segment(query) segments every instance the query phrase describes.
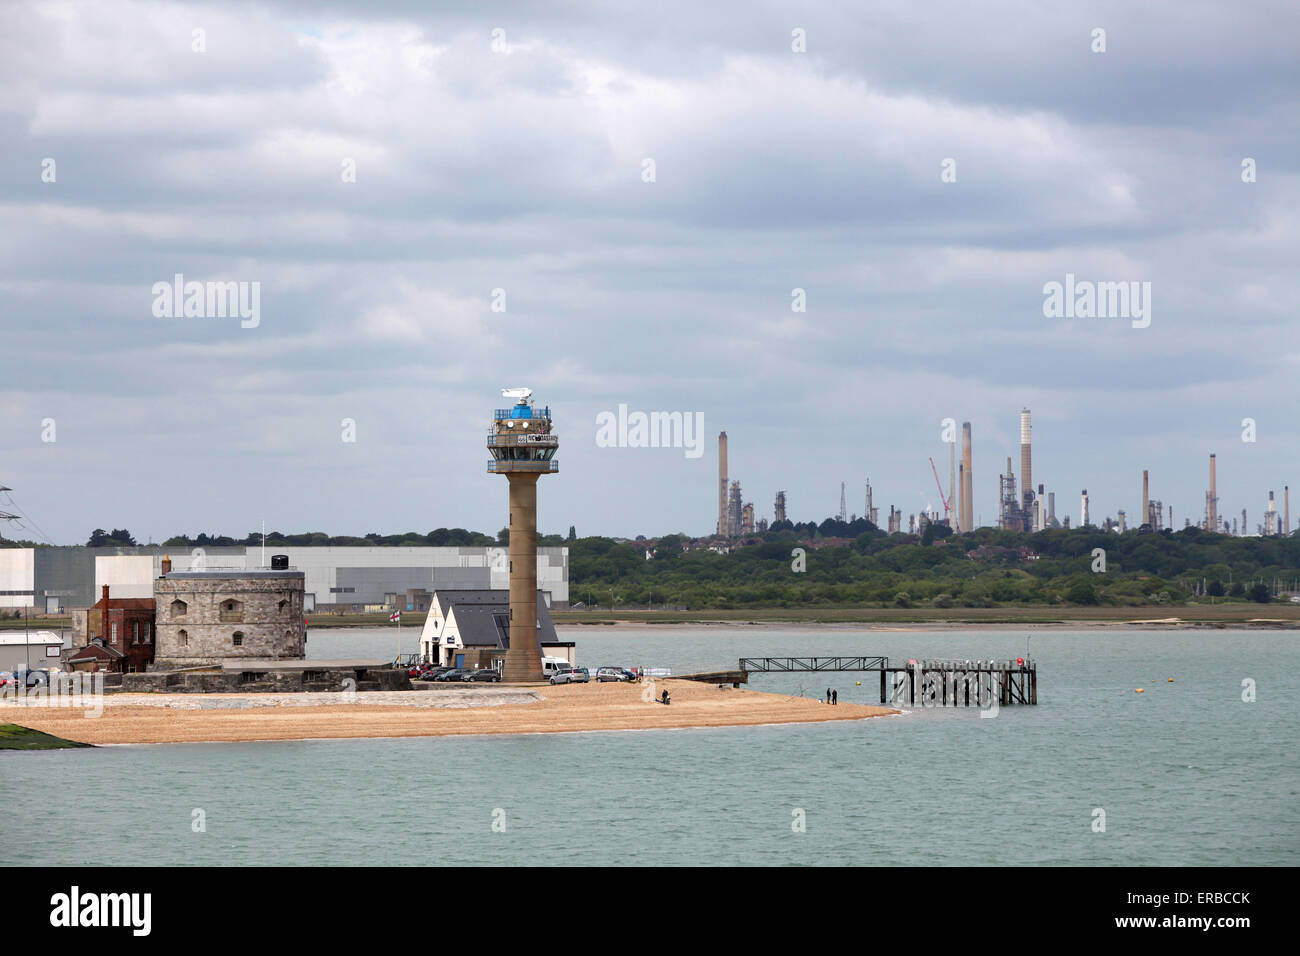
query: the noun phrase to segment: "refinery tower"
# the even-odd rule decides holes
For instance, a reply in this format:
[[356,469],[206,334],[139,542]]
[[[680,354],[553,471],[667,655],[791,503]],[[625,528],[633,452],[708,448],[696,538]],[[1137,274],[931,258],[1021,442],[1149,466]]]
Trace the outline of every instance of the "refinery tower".
[[503,680],[509,682],[542,681],[543,675],[538,637],[536,560],[537,556],[537,482],[541,475],[558,472],[558,462],[552,459],[558,448],[558,437],[553,433],[550,409],[533,407],[531,388],[515,388],[502,390],[503,397],[516,400],[512,408],[496,409],[486,445],[493,458],[488,462],[488,473],[506,475],[509,483],[509,645],[505,656]]

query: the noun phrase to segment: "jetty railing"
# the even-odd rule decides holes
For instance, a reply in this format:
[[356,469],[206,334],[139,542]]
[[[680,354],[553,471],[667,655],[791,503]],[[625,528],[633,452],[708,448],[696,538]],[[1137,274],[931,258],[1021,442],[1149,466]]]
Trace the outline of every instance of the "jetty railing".
[[863,656],[849,657],[837,656],[835,657],[784,657],[742,658],[739,662],[739,670],[760,673],[825,671],[873,671],[888,667],[888,658],[881,656]]
[[[1037,704],[1037,664],[1029,658],[1000,660],[910,659],[905,666],[890,666],[886,656],[821,656],[744,658],[739,659],[738,682],[748,682],[748,673],[793,673],[869,671],[879,672],[881,704],[923,707],[945,707],[974,706],[991,715],[1000,706]],[[706,676],[716,679],[717,673]]]

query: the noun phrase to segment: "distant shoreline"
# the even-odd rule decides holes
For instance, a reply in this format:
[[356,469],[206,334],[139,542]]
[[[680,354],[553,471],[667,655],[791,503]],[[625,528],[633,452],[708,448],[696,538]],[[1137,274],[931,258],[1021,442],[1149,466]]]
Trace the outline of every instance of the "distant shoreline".
[[[711,626],[716,625],[755,626],[765,624],[849,624],[883,628],[1021,626],[1085,629],[1096,627],[1172,628],[1261,628],[1300,629],[1300,603],[1229,603],[1213,605],[1094,607],[901,608],[856,607],[762,608],[716,610],[552,610],[552,619],[557,626],[580,625],[622,626],[671,625]],[[389,612],[345,614],[307,612],[309,630],[355,627],[398,627],[389,621]],[[426,613],[404,611],[401,627],[404,634],[417,634],[423,629]],[[66,618],[31,618],[30,629],[57,629],[70,623]],[[22,629],[23,621],[0,621],[0,630]]]
[[939,621],[866,621],[770,620],[759,621],[738,619],[718,620],[704,619],[668,622],[622,619],[607,621],[556,621],[557,627],[603,627],[623,628],[730,627],[782,628],[797,627],[841,628],[878,631],[957,630],[1001,630],[1011,627],[1030,627],[1047,630],[1215,630],[1260,629],[1300,630],[1300,622],[1287,620],[1205,621],[1161,620],[1101,621]]

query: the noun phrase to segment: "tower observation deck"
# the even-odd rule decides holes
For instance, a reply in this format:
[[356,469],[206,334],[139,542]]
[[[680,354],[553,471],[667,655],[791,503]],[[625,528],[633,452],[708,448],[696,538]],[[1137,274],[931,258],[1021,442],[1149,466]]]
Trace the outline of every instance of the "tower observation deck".
[[503,396],[517,400],[512,407],[494,410],[494,423],[488,430],[487,447],[492,457],[488,462],[488,473],[505,475],[509,483],[509,525],[510,639],[505,658],[503,680],[510,682],[539,681],[543,679],[540,648],[538,640],[536,559],[537,555],[537,482],[541,475],[558,472],[558,462],[554,460],[559,438],[553,433],[550,409],[534,407],[530,388],[503,389]]

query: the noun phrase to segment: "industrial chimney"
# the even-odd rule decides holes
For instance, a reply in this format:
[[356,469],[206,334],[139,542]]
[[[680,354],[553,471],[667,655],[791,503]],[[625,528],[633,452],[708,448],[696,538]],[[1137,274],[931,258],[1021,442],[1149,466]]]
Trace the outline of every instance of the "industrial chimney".
[[1210,482],[1209,495],[1207,503],[1207,525],[1209,531],[1215,532],[1219,531],[1217,508],[1216,461],[1216,455],[1211,452],[1210,457]]
[[1022,509],[1028,518],[1033,513],[1032,504],[1034,497],[1034,486],[1032,480],[1031,425],[1030,409],[1022,407],[1021,416],[1020,436],[1021,450],[1021,473]]
[[727,445],[728,441],[726,431],[721,431],[718,440],[719,472],[718,515],[717,534],[724,538],[731,536],[728,521],[728,480]]
[[1142,504],[1139,524],[1150,522],[1149,480],[1149,475],[1148,470],[1144,469],[1142,475]]
[[971,422],[964,422],[962,427],[963,431],[962,476],[961,518],[963,531],[974,531],[973,508],[972,450]]
[[1081,494],[1081,514],[1079,527],[1086,527],[1090,524],[1088,491],[1084,488]]

